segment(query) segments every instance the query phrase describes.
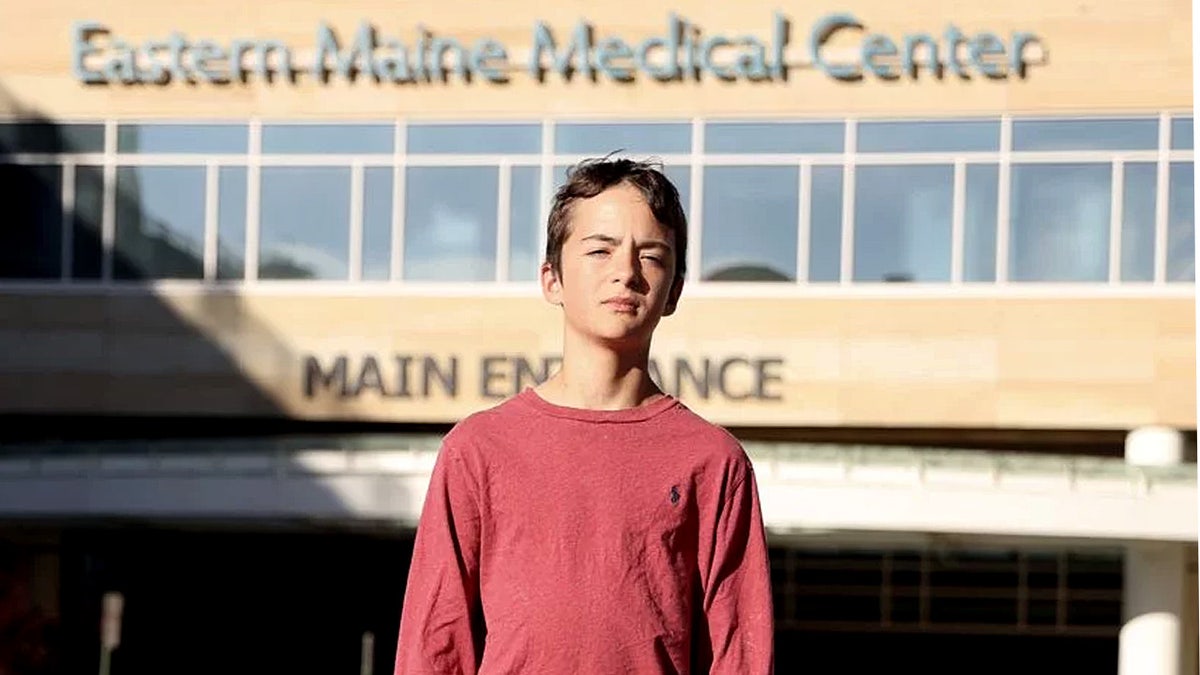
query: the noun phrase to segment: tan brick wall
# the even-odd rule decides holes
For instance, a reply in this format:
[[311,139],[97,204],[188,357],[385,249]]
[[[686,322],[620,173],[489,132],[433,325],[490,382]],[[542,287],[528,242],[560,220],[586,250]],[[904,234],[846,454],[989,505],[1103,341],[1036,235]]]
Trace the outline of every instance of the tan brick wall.
[[[667,388],[675,387],[674,359],[681,356],[698,371],[707,357],[714,370],[707,400],[684,378],[679,394],[696,409],[725,424],[774,426],[891,426],[1121,429],[1154,422],[1192,428],[1196,417],[1194,300],[1190,298],[983,298],[847,297],[772,299],[686,297],[677,314],[662,323],[653,350]],[[198,291],[173,291],[152,295],[0,296],[0,315],[14,317],[0,333],[0,412],[31,411],[289,416],[298,418],[451,421],[496,401],[484,396],[484,357],[494,356],[488,390],[499,396],[516,391],[515,364],[498,357],[524,357],[538,370],[543,356],[556,355],[561,335],[556,311],[537,298],[473,297],[417,297],[270,292],[238,295]],[[344,354],[346,387],[362,384],[365,357],[376,357],[382,387],[346,396],[315,381],[314,396],[305,395],[305,358],[312,355],[327,374]],[[425,397],[425,355],[448,373],[450,359],[457,358],[457,396],[447,396],[433,371]],[[401,396],[396,356],[411,355],[407,397]],[[720,364],[737,357],[727,368],[724,394],[718,384]],[[777,400],[751,396],[756,390]]]

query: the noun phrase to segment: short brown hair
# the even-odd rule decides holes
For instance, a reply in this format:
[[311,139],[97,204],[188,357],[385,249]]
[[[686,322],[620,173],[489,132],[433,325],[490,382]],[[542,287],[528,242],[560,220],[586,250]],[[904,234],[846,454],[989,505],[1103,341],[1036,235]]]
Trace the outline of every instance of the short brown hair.
[[673,285],[685,277],[688,239],[687,218],[682,206],[678,190],[661,169],[661,164],[627,159],[606,158],[583,161],[568,169],[567,180],[556,192],[547,225],[546,259],[556,274],[561,275],[561,256],[563,246],[569,235],[570,212],[575,201],[595,197],[608,189],[623,183],[631,185],[642,192],[655,219],[674,235],[675,271]]

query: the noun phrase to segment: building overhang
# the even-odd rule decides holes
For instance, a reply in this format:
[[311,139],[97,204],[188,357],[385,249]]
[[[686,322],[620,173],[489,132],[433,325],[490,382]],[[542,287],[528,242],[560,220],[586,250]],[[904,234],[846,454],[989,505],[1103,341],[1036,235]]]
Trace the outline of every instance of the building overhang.
[[[1162,468],[1129,466],[1122,459],[901,447],[747,442],[745,446],[754,464],[764,520],[772,538],[819,541],[843,538],[890,540],[1076,541],[1099,545],[1144,541],[1197,542],[1196,464]],[[193,439],[176,441],[80,443],[0,447],[0,518],[8,520],[140,520],[190,522],[344,523],[410,529],[417,524],[440,439],[437,435],[391,435],[387,436],[265,439]]]

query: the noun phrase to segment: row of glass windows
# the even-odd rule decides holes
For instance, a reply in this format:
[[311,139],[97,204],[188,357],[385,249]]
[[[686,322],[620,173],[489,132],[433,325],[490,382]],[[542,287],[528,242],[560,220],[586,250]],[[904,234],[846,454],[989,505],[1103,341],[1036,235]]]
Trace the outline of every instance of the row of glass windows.
[[[8,226],[0,230],[0,277],[11,279],[244,279],[249,215],[257,219],[257,250],[250,253],[259,279],[387,280],[444,281],[534,280],[541,255],[542,205],[547,202],[537,166],[263,166],[115,166],[107,198],[104,166],[88,164],[8,164],[0,164]],[[679,188],[690,219],[701,216],[699,277],[704,280],[833,281],[988,282],[998,280],[997,264],[1008,280],[1094,282],[1155,280],[1157,264],[1164,267],[1164,281],[1194,281],[1193,163],[1173,160],[1162,177],[1156,161],[1111,161],[1013,162],[1006,171],[997,160],[966,163],[701,166],[700,214],[693,214],[691,165],[669,164],[665,170]],[[1007,255],[998,261],[999,221],[1007,213]],[[111,219],[111,258],[104,243],[106,217]],[[555,166],[554,186],[564,181],[566,166]],[[844,216],[849,216],[850,232],[843,238]],[[1166,228],[1159,240],[1160,216]]]
[[[544,151],[559,154],[605,154],[617,149],[633,153],[670,155],[704,151],[710,154],[833,154],[847,152],[846,121],[811,121],[705,122],[701,136],[704,147],[693,147],[693,122],[623,123],[557,122],[549,130],[541,123],[464,124],[452,123],[409,123],[401,127],[403,144],[397,144],[397,124],[352,124],[262,123],[258,153],[283,155],[312,154],[390,155],[398,150],[408,154],[472,154],[539,155]],[[1157,116],[1111,118],[1014,118],[1011,128],[1011,151],[1134,151],[1159,149],[1160,130],[1168,135],[1170,150],[1193,149],[1193,122],[1191,116],[1173,116],[1165,122]],[[996,118],[912,121],[856,120],[851,142],[858,153],[1000,152],[1003,122]],[[113,145],[117,153],[229,155],[253,153],[249,124],[135,124],[117,123]],[[104,153],[106,149],[104,124],[0,123],[0,154]],[[543,147],[546,130],[552,139],[548,147]]]

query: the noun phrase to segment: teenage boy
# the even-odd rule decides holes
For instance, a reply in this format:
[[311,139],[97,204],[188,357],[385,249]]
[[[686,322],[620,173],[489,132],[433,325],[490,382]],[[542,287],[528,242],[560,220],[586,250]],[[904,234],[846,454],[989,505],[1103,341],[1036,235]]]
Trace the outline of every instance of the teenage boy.
[[395,674],[413,674],[767,674],[773,671],[773,624],[769,564],[755,478],[743,448],[727,431],[706,421],[656,386],[647,372],[651,337],[661,317],[674,313],[686,274],[687,224],[676,188],[651,164],[609,158],[577,165],[556,195],[549,219],[547,250],[539,281],[546,301],[563,308],[562,368],[545,382],[459,422],[443,440],[419,524],[401,620]]

